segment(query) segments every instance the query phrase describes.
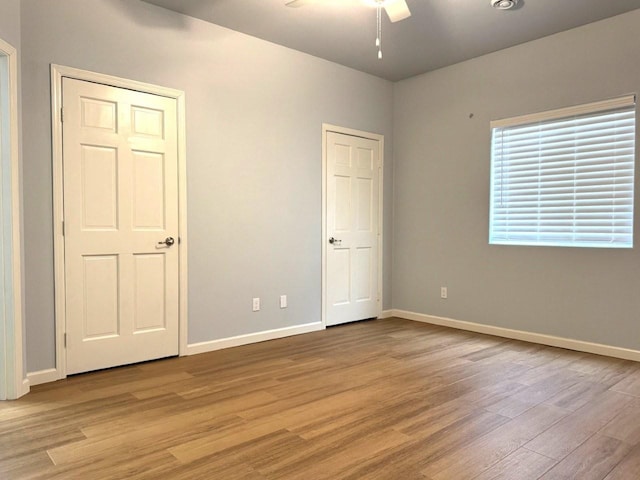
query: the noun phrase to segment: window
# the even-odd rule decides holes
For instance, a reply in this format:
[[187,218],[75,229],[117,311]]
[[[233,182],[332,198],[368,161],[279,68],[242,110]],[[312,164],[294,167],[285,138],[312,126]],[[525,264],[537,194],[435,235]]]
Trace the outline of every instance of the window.
[[623,98],[492,122],[491,187],[489,244],[625,248],[633,247],[633,207],[635,140],[635,96]]

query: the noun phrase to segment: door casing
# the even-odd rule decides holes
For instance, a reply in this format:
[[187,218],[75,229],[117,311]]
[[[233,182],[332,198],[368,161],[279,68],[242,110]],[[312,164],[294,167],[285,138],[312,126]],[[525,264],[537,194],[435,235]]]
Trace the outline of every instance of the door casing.
[[382,315],[383,267],[383,192],[384,179],[383,175],[384,169],[384,135],[323,123],[322,128],[322,225],[321,240],[322,238],[321,261],[322,265],[321,272],[321,286],[322,290],[321,297],[321,320],[323,327],[327,326],[326,320],[327,312],[327,250],[328,246],[327,233],[327,132],[334,132],[346,135],[370,139],[379,142],[380,170],[378,190],[379,188],[378,223],[379,227],[378,256],[378,267],[377,290],[380,301],[378,304],[378,317]]
[[0,274],[3,278],[3,286],[0,297],[0,400],[15,399],[29,392],[29,381],[25,378],[26,374],[23,358],[23,329],[21,277],[20,193],[19,166],[18,109],[18,53],[14,47],[0,39],[0,74],[2,78],[0,97],[0,111],[2,126],[0,142],[0,161],[2,165],[0,188],[0,254],[3,258],[0,262]]
[[187,355],[187,257],[187,253],[186,156],[186,135],[185,94],[181,91],[103,74],[52,64],[51,69],[52,103],[53,178],[54,236],[55,320],[56,326],[56,368],[42,381],[49,381],[66,378],[66,354],[65,341],[66,321],[65,298],[65,267],[63,223],[64,219],[63,202],[63,190],[62,109],[62,78],[65,77],[148,93],[175,99],[177,103],[178,165],[179,267],[179,356]]

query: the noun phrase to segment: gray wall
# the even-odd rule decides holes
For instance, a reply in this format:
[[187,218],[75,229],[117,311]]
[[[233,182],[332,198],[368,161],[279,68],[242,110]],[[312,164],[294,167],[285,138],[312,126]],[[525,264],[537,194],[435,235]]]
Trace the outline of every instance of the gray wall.
[[[636,349],[640,349],[640,247],[629,250],[500,246],[488,246],[490,158],[490,120],[610,98],[640,91],[640,9],[630,13],[522,45],[403,81],[394,85],[394,189],[393,306],[398,309]],[[449,299],[439,299],[439,286],[449,286]],[[640,243],[639,230],[636,222],[636,244]]]
[[[133,0],[22,0],[23,123],[28,140],[24,142],[24,185],[26,310],[28,367],[29,372],[54,367],[54,313],[49,63],[55,63],[185,90],[187,102],[187,138],[189,265],[189,343],[193,343],[307,323],[320,321],[321,223],[321,123],[325,122],[385,134],[385,235],[391,240],[392,161],[392,83],[248,36]],[[391,307],[390,272],[391,242],[386,242],[384,306]],[[251,297],[262,297],[262,312],[251,313]],[[277,304],[280,293],[289,295],[289,308],[281,311]]]
[[20,44],[20,0],[0,0],[0,38],[9,43],[15,48],[19,50]]

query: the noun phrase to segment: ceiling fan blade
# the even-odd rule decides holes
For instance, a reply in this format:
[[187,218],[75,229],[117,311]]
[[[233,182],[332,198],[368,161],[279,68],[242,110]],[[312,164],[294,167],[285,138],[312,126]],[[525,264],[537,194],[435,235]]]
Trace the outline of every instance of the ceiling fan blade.
[[298,8],[308,4],[313,3],[314,0],[293,0],[286,3],[284,4],[288,7]]
[[383,5],[391,22],[397,22],[405,19],[412,15],[405,0],[386,0]]

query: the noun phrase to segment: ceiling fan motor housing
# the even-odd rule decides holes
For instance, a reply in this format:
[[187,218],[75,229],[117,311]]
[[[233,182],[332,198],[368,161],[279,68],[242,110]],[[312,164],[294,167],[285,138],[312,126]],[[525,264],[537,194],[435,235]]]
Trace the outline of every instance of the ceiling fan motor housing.
[[491,0],[491,6],[494,8],[501,10],[507,10],[512,8],[516,6],[518,2],[518,0]]

